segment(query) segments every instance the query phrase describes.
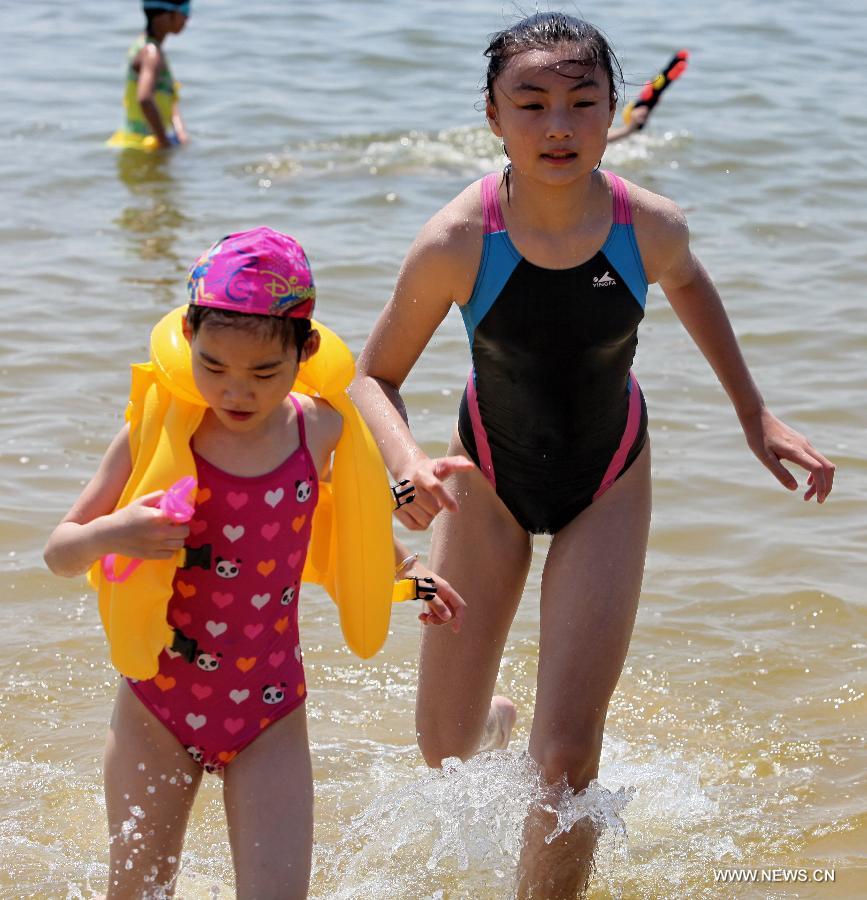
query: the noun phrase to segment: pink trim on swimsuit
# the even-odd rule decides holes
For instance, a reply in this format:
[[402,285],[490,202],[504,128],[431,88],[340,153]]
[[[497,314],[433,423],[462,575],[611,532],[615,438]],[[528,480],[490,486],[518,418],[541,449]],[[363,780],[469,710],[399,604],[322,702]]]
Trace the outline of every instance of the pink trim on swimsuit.
[[467,385],[467,403],[473,430],[480,469],[495,489],[496,481],[492,459],[492,456],[485,429],[482,423],[478,403],[475,381],[475,373],[471,370]]
[[604,173],[611,187],[613,196],[614,216],[614,224],[618,224],[625,225],[632,224],[632,219],[627,187],[622,179],[614,173],[606,170]]
[[591,500],[595,501],[611,487],[624,468],[629,453],[637,435],[641,419],[641,396],[638,382],[630,371],[630,394],[626,426],[620,444],[607,469],[600,485]]
[[498,194],[498,173],[491,173],[482,180],[481,191],[485,234],[506,231],[504,220]]

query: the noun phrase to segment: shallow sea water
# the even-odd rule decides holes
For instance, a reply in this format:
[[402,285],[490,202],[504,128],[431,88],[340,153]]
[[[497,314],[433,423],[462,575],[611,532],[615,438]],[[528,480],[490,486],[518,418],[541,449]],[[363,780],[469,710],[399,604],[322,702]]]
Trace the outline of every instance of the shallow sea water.
[[[635,370],[648,399],[654,455],[654,522],[641,606],[629,657],[609,714],[600,780],[585,808],[608,820],[590,896],[639,898],[782,897],[850,898],[867,894],[864,785],[867,472],[863,376],[867,349],[864,149],[866,139],[863,11],[855,2],[699,5],[677,0],[655,7],[629,1],[581,9],[611,37],[632,83],[628,95],[680,46],[692,50],[691,65],[639,137],[610,148],[604,164],[632,180],[675,199],[689,215],[695,248],[719,285],[752,369],[772,409],[811,438],[840,467],[833,497],[821,508],[779,488],[747,451],[725,396],[656,288],[650,293]],[[105,889],[107,846],[101,791],[101,750],[115,686],[92,598],[82,582],[57,580],[44,570],[40,549],[120,424],[131,361],[145,358],[149,327],[167,307],[182,302],[184,270],[203,248],[224,233],[263,223],[291,232],[304,243],[316,271],[321,317],[359,351],[415,232],[440,205],[503,159],[478,110],[486,36],[515,17],[513,6],[496,2],[290,5],[273,0],[198,3],[187,32],[167,43],[193,142],[161,160],[112,153],[101,144],[119,122],[125,49],[140,26],[137,3],[98,20],[56,0],[8,13],[0,122],[0,304],[0,569],[4,587],[0,626],[0,778],[0,896],[88,897]],[[524,808],[536,789],[525,759],[537,664],[539,579],[547,541],[539,538],[527,590],[506,650],[498,686],[522,709],[512,750],[427,772],[412,734],[418,633],[410,609],[397,608],[387,648],[371,662],[360,662],[343,647],[330,601],[306,589],[301,609],[318,805],[312,897],[509,897]],[[445,448],[469,364],[460,317],[450,314],[406,386],[411,422],[432,454]],[[209,778],[196,804],[178,896],[232,896],[232,872],[218,783]],[[723,886],[712,878],[718,867],[835,869],[836,882]]]

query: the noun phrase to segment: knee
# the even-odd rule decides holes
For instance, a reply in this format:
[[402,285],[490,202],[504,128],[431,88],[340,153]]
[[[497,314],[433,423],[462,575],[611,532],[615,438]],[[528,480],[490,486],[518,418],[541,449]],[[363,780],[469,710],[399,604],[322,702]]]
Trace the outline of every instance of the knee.
[[481,735],[476,733],[478,729],[462,728],[460,723],[441,722],[439,726],[428,722],[424,724],[417,723],[417,742],[425,762],[430,768],[440,768],[444,759],[455,757],[465,760],[472,756],[478,746]]
[[591,727],[578,734],[552,735],[541,741],[532,754],[545,780],[550,783],[555,783],[565,776],[567,784],[577,792],[587,787],[590,782],[598,776],[598,771],[602,740],[602,728]]

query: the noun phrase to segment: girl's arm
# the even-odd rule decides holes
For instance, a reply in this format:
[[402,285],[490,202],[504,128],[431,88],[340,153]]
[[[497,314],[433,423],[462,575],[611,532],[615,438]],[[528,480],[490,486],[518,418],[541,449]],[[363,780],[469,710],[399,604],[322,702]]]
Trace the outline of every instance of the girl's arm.
[[812,446],[806,438],[783,423],[768,410],[744,360],[720,297],[705,269],[690,250],[688,229],[682,212],[667,200],[662,210],[650,255],[657,261],[656,278],[678,317],[710,364],[734,406],[750,449],[787,489],[797,490],[797,481],[780,461],[789,460],[809,471],[805,501],[815,496],[821,504],[831,491],[835,466]]
[[610,128],[607,135],[607,143],[615,142],[624,138],[640,130],[646,122],[649,116],[650,109],[644,105],[633,110],[628,123]]
[[96,473],[48,539],[44,552],[44,560],[54,574],[71,577],[83,573],[99,558],[109,553],[118,553],[130,558],[165,559],[183,547],[189,531],[188,525],[171,522],[156,508],[164,491],[158,491],[140,498],[120,510],[114,510],[131,472],[131,462],[128,443],[128,426],[125,426],[114,439],[105,454]]
[[423,609],[417,618],[425,625],[442,625],[450,621],[453,632],[457,633],[460,629],[466,609],[466,603],[448,582],[421,563],[417,553],[411,554],[402,542],[394,537],[395,561],[395,579],[412,577],[419,578],[432,578],[436,585],[436,596],[431,601],[423,601]]
[[188,142],[189,138],[179,109],[179,105],[176,102],[173,107],[173,112],[172,125],[174,133],[177,137],[179,143],[184,144]]
[[167,135],[165,124],[162,120],[154,98],[154,93],[162,63],[162,58],[159,48],[148,42],[140,51],[138,63],[139,75],[137,85],[137,98],[143,114],[151,128],[161,148],[167,149],[172,146]]
[[469,296],[481,249],[481,228],[474,247],[466,212],[452,210],[462,195],[423,228],[410,250],[399,274],[394,293],[376,323],[360,355],[351,394],[377,441],[388,468],[397,481],[407,479],[415,486],[416,500],[398,509],[397,516],[411,530],[425,529],[442,507],[457,512],[457,502],[441,482],[453,472],[474,467],[465,457],[428,458],[409,430],[406,408],[400,393],[400,387],[446,314],[455,298]]
[[[434,579],[437,589],[435,599],[423,602],[423,610],[419,615],[419,620],[426,624],[443,624],[450,622],[455,633],[459,630],[465,608],[464,601],[448,582],[421,564],[417,554],[412,554],[402,542],[394,537],[394,553],[395,579],[413,577],[421,578],[430,577]],[[324,480],[330,477],[330,457],[341,435],[343,424],[342,416],[325,401],[317,398],[305,398],[301,400],[304,408],[309,450],[319,471],[320,478]]]

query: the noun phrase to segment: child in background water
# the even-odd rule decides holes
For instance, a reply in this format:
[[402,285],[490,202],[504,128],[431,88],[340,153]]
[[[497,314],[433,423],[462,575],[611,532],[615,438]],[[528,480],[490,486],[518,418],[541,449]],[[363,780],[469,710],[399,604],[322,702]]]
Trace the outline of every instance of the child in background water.
[[[312,854],[313,792],[305,707],[306,688],[298,630],[298,588],[304,566],[321,473],[326,473],[342,428],[341,416],[323,400],[290,393],[301,363],[317,352],[320,338],[310,323],[315,297],[312,275],[304,251],[292,238],[264,227],[224,238],[195,264],[189,278],[191,302],[182,328],[191,347],[193,379],[208,406],[191,442],[198,479],[195,517],[187,524],[174,524],[157,509],[161,491],[114,509],[134,467],[127,424],[111,443],[96,473],[48,541],[44,559],[56,575],[76,576],[110,552],[146,560],[168,559],[188,543],[187,568],[176,570],[166,619],[175,629],[175,643],[159,655],[159,671],[151,680],[121,680],[109,731],[105,760],[105,791],[111,841],[108,897],[172,894],[188,818],[203,771],[220,771],[239,898],[306,897]],[[460,625],[463,601],[439,578],[436,595],[419,616],[426,623]],[[394,553],[401,575],[434,577],[398,544]],[[135,807],[142,809],[134,828],[142,837],[132,841],[123,828]],[[214,557],[205,564],[191,562],[191,553],[205,549]],[[275,282],[288,287],[275,299]],[[256,561],[267,557],[274,570]]]
[[178,107],[178,90],[162,46],[168,34],[181,34],[190,15],[190,0],[143,0],[143,8],[146,18],[146,30],[130,48],[124,104],[127,124],[109,139],[109,145],[123,149],[166,149],[186,142],[188,138]]

